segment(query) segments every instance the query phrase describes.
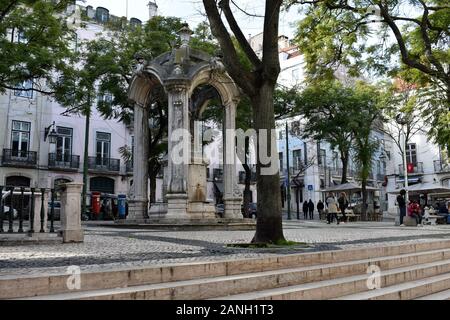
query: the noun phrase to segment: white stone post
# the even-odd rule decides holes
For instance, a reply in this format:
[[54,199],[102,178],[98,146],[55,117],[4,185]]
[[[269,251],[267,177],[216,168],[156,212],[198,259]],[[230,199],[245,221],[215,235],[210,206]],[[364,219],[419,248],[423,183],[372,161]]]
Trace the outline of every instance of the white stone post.
[[224,125],[225,129],[224,136],[224,160],[223,158],[224,166],[224,217],[230,219],[237,219],[242,218],[241,208],[242,194],[237,183],[236,170],[236,154],[235,131],[236,104],[232,101],[225,105],[225,121]]
[[189,104],[188,82],[184,80],[173,80],[167,85],[169,110],[168,145],[168,180],[167,193],[168,209],[167,218],[189,218],[187,213],[188,207],[187,181],[188,173],[188,165],[190,161],[191,150],[191,141],[189,132],[189,112],[188,108]]
[[127,220],[133,220],[144,219],[147,217],[148,205],[148,157],[149,135],[148,110],[142,104],[135,103],[134,112],[134,142],[133,165],[133,181],[131,198],[129,202],[129,214]]
[[81,209],[80,205],[81,201],[81,193],[83,184],[79,183],[68,183],[64,185],[65,189],[62,195],[61,204],[61,229],[64,243],[79,242],[84,242],[84,236],[83,231],[81,227]]

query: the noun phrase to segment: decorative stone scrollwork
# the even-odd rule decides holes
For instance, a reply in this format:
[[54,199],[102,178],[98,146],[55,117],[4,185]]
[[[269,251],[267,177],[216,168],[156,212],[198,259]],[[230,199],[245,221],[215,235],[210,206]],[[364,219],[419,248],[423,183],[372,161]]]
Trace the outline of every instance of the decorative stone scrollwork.
[[239,198],[243,196],[243,195],[238,185],[234,185],[233,190],[233,197]]

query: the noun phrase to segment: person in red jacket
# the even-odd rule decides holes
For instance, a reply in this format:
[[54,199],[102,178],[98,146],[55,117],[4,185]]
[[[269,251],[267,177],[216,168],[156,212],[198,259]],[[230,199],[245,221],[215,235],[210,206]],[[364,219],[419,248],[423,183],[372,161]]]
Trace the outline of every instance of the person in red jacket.
[[409,205],[408,206],[408,215],[416,220],[418,226],[421,226],[422,218],[420,205],[415,201],[411,201]]

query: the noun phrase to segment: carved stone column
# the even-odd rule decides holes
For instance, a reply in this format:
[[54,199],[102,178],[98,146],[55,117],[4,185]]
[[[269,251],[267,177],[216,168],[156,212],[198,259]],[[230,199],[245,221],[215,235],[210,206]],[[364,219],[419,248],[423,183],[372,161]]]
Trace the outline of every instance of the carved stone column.
[[134,143],[133,166],[133,182],[131,198],[129,202],[129,211],[128,220],[135,220],[144,219],[147,217],[148,203],[148,160],[149,154],[148,150],[149,142],[148,110],[140,104],[136,103],[134,109]]
[[189,112],[188,108],[189,104],[188,86],[188,82],[184,80],[172,80],[167,84],[169,111],[168,142],[168,183],[167,190],[168,212],[166,217],[172,219],[187,218],[189,217],[187,213],[188,205],[187,180],[188,174],[188,165],[190,161],[190,146],[191,144],[189,130]]
[[237,219],[242,218],[241,209],[242,195],[237,183],[236,170],[236,159],[235,127],[236,105],[234,101],[231,101],[225,105],[225,118],[224,125],[225,129],[224,136],[224,197],[223,196],[224,204],[224,218]]

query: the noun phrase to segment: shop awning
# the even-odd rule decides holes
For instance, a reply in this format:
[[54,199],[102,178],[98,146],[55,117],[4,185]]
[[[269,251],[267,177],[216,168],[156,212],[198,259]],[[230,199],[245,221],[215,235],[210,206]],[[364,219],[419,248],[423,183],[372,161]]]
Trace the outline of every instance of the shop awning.
[[[322,191],[327,192],[347,191],[361,191],[362,189],[362,187],[361,186],[351,182],[349,183],[342,184],[328,188],[325,190]],[[369,191],[376,191],[380,189],[378,188],[368,186],[366,186],[366,190]]]
[[[445,187],[439,184],[435,183],[421,183],[410,186],[410,188],[408,185],[408,193],[412,195],[417,194],[426,194],[443,193],[450,192],[450,188],[449,187]],[[388,193],[393,194],[397,194],[404,188],[400,188],[393,191],[388,192]]]

